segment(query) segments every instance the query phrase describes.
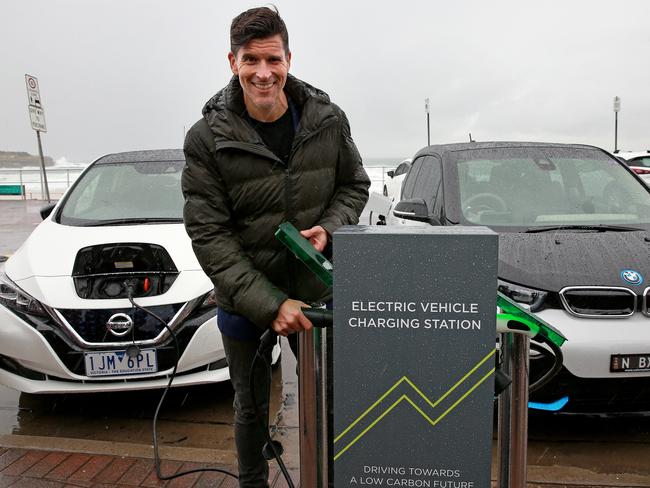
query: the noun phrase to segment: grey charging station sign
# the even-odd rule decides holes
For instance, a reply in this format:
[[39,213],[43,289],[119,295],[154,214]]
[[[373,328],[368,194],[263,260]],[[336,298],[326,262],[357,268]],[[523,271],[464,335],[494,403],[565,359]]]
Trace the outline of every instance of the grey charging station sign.
[[335,487],[384,487],[489,488],[490,479],[495,357],[498,235],[484,227],[357,226],[342,228],[334,234],[333,431],[333,471]]

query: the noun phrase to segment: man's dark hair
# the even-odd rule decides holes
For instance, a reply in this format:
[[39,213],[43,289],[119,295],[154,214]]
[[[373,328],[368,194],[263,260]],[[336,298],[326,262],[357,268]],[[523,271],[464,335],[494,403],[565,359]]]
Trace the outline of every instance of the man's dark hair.
[[274,36],[279,34],[283,42],[283,46],[286,53],[289,53],[289,44],[287,28],[276,7],[274,5],[273,9],[266,7],[259,7],[250,9],[240,14],[233,19],[230,31],[231,53],[236,54],[239,49],[253,39],[262,39]]

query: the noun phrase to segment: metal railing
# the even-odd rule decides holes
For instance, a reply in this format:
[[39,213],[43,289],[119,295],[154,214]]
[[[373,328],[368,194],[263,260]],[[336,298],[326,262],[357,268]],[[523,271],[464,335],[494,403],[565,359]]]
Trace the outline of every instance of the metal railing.
[[[19,198],[33,200],[40,200],[45,199],[45,195],[41,172],[40,168],[28,168],[4,169],[0,169],[0,185],[20,185],[24,190],[22,195],[16,196],[0,195],[0,198]],[[78,177],[85,168],[77,166],[67,167],[50,167],[46,168],[48,184],[52,200],[60,198],[70,186]]]
[[365,166],[365,169],[369,176],[371,181],[371,186],[369,191],[378,193],[382,194],[385,183],[390,178],[387,174],[388,171],[395,169],[395,166]]
[[[24,194],[17,198],[35,200],[44,200],[44,191],[40,168],[24,168],[8,169],[0,168],[0,185],[19,185],[25,189]],[[46,167],[48,183],[52,200],[60,198],[64,193],[83,171],[85,167],[74,166],[70,167]],[[366,166],[365,168],[371,180],[370,191],[382,194],[385,183],[390,178],[386,173],[396,168],[392,166]],[[0,198],[16,198],[15,196],[0,195]]]

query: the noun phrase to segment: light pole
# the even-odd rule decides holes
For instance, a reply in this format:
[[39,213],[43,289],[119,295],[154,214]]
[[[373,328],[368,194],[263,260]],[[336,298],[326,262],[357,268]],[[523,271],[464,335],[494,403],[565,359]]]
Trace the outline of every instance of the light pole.
[[620,97],[616,96],[614,98],[614,102],[615,124],[615,144],[614,153],[618,152],[617,138],[618,140],[618,113],[620,110],[621,101]]
[[427,146],[431,145],[430,144],[430,117],[429,113],[430,111],[429,106],[429,102],[430,102],[429,98],[425,98],[425,109],[427,121]]

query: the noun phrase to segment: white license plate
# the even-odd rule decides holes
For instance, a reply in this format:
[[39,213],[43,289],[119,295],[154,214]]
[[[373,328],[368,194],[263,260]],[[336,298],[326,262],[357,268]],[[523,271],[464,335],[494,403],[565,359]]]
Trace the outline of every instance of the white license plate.
[[156,349],[141,349],[136,357],[131,358],[127,355],[125,350],[93,352],[85,353],[85,367],[87,376],[99,376],[128,375],[158,372]]

